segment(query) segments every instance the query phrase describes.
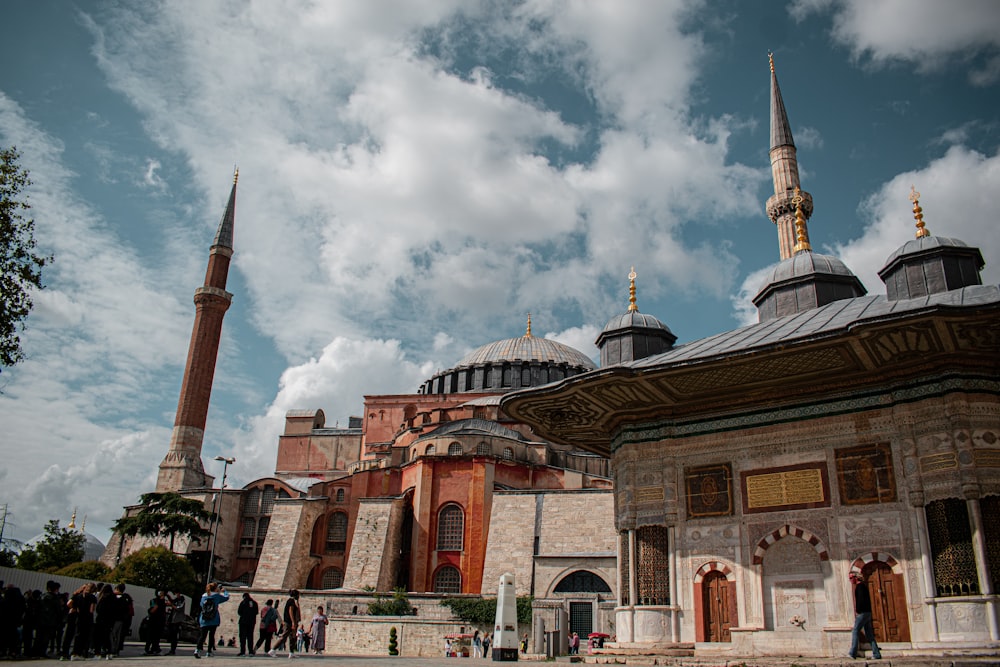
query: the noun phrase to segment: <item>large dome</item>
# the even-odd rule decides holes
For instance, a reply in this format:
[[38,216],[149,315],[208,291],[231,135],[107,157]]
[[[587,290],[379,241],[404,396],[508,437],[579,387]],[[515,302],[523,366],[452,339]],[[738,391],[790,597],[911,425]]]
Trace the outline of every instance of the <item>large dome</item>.
[[569,346],[549,339],[525,335],[518,337],[496,341],[482,346],[464,357],[456,366],[470,366],[518,361],[541,361],[556,364],[566,363],[572,366],[582,366],[591,371],[597,367],[592,360],[581,352]]

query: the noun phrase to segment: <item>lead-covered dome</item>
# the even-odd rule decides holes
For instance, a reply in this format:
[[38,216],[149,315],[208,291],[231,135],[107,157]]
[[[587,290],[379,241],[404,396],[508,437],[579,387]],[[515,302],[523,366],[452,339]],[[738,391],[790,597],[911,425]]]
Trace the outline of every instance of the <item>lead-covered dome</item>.
[[529,317],[527,333],[521,337],[504,339],[485,344],[467,355],[453,368],[438,373],[422,385],[419,393],[434,394],[473,392],[504,393],[518,389],[545,384],[593,370],[597,367],[592,360],[579,350],[553,340],[534,337],[531,333]]
[[863,296],[868,292],[859,280],[839,258],[804,250],[781,261],[771,272],[753,302],[758,309],[759,319],[762,322],[816,308],[835,301]]
[[980,250],[954,238],[927,235],[909,241],[892,253],[878,274],[886,286],[887,296],[891,301],[923,297],[928,295],[974,285],[982,284],[980,272],[985,264]]

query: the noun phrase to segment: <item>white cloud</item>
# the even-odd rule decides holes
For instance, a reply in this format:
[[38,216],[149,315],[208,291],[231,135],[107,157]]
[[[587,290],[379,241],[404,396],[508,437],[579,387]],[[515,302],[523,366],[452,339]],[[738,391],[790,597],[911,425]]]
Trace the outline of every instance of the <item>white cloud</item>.
[[[906,61],[916,64],[921,71],[954,67],[953,55],[963,59],[980,51],[995,53],[1000,46],[1000,5],[994,0],[954,0],[947,2],[932,0],[794,0],[788,8],[792,16],[800,20],[814,12],[834,11],[832,34],[836,40],[850,47],[856,59],[869,58],[874,65],[884,65],[893,61]],[[993,55],[982,69],[970,71],[968,75],[974,85],[991,85],[1000,75],[1000,56]]]

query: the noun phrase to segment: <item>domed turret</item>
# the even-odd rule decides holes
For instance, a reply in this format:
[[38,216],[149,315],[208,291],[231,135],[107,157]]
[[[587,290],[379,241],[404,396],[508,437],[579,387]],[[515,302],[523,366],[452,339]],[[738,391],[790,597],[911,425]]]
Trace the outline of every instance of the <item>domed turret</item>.
[[610,319],[595,342],[601,352],[601,368],[645,358],[669,350],[676,341],[676,337],[667,326],[654,316],[640,313],[636,304],[635,280],[636,274],[633,267],[629,274],[630,286],[630,304],[627,311]]
[[982,284],[980,272],[985,263],[979,249],[968,245],[959,239],[934,236],[926,229],[919,201],[920,193],[911,188],[910,199],[913,203],[913,210],[917,229],[916,238],[907,242],[892,254],[878,274],[886,286],[887,298],[893,301],[922,297],[932,294]]
[[534,337],[531,332],[531,320],[529,315],[525,336],[500,340],[486,344],[465,356],[455,367],[439,373],[424,383],[419,393],[430,394],[469,392],[493,392],[504,393],[517,389],[544,384],[592,370],[597,368],[591,359],[578,350],[553,340]]

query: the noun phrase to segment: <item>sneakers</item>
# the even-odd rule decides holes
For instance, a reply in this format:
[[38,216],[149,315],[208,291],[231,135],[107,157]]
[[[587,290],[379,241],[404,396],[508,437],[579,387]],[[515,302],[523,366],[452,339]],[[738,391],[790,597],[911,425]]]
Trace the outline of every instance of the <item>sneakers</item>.
[[278,657],[276,655],[276,651],[273,649],[270,650],[266,652],[270,657],[274,658]]
[[194,651],[194,656],[196,659],[200,659],[201,656],[199,651],[200,650],[196,649]]
[[297,655],[295,653],[289,652],[288,657],[288,659],[292,659],[297,658]]

